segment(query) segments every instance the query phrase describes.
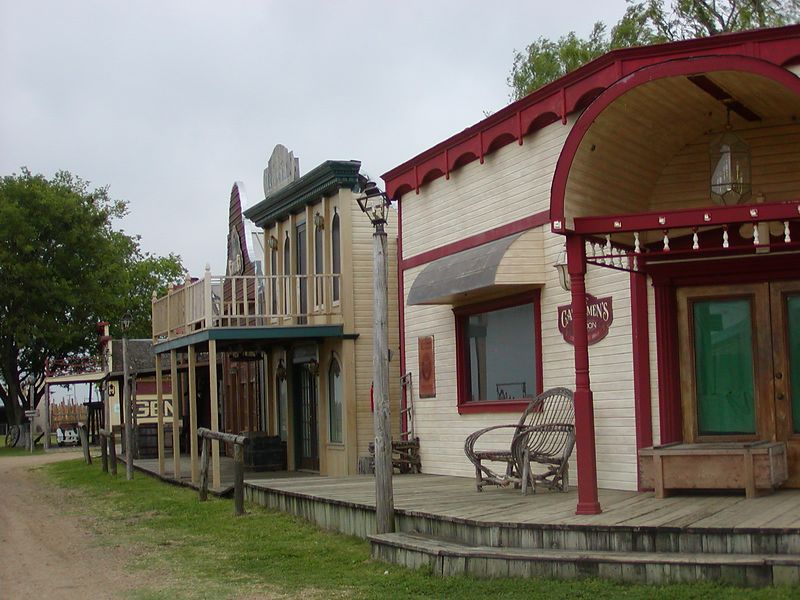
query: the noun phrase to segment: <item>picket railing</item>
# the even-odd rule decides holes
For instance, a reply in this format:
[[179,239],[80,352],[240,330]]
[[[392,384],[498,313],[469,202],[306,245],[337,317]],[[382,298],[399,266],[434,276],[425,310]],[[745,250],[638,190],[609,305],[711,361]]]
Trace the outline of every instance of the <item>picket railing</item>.
[[[171,287],[166,295],[159,298],[154,295],[152,305],[152,333],[154,342],[172,339],[210,328],[255,327],[316,324],[323,317],[329,322],[337,322],[341,315],[339,274],[294,275],[212,276],[208,269],[203,278],[189,279],[182,285]],[[333,301],[335,291],[338,301]]]

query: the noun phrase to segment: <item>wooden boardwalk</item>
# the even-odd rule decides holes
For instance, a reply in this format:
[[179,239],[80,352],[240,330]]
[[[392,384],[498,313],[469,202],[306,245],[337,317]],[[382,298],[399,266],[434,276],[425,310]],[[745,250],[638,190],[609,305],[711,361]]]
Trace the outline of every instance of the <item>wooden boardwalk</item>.
[[[685,529],[766,529],[796,530],[800,535],[800,490],[782,490],[753,499],[745,499],[744,494],[683,494],[657,500],[651,492],[600,490],[599,497],[603,512],[598,515],[575,515],[578,494],[574,489],[567,493],[543,491],[523,497],[517,489],[491,488],[479,493],[475,489],[472,479],[432,475],[395,475],[393,480],[395,509],[411,515],[430,515],[458,521],[512,524],[650,527]],[[262,475],[255,478],[245,475],[245,486],[255,489],[271,490],[298,497],[315,498],[340,505],[374,509],[375,485],[373,477],[324,478],[318,477],[272,479]]]
[[[158,459],[134,459],[134,467],[139,470],[155,476],[169,482],[197,489],[199,484],[191,482],[191,464],[188,456],[182,456],[180,477],[176,479],[171,458],[165,462],[165,473],[163,477],[158,473]],[[233,490],[234,474],[233,458],[220,456],[220,476],[221,484],[220,488],[213,488],[209,485],[209,491],[216,495],[224,495],[231,494]],[[299,478],[316,478],[315,474],[299,471],[281,471],[263,472],[245,471],[245,479],[257,481],[264,479],[274,480],[288,478],[294,479]]]

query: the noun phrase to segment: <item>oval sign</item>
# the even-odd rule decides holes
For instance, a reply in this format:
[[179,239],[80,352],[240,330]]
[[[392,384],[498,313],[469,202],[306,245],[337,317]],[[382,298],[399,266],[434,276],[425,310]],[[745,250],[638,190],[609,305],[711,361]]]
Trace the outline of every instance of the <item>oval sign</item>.
[[[608,334],[610,326],[613,322],[613,314],[612,297],[596,298],[590,294],[586,294],[587,306],[587,322],[588,344],[592,345],[604,339]],[[574,338],[572,304],[558,306],[558,328],[567,343],[574,345]]]

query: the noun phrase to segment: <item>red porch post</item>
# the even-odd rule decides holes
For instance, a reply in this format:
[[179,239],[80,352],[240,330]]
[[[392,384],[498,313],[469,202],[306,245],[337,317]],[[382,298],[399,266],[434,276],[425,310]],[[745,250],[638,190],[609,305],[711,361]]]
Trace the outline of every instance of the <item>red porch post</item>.
[[597,514],[602,511],[598,499],[593,403],[593,395],[590,387],[585,277],[586,269],[585,243],[582,236],[573,234],[567,236],[567,252],[572,301],[572,319],[574,335],[574,348],[576,385],[575,398],[576,448],[577,453],[578,499],[576,514]]

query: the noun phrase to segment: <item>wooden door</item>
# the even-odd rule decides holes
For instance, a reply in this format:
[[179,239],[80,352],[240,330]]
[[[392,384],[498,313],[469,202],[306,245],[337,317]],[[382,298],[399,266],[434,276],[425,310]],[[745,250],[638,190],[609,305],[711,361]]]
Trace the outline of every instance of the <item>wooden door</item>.
[[294,399],[295,451],[297,469],[319,471],[318,420],[317,416],[318,408],[316,378],[309,370],[305,363],[294,365],[293,379],[294,383]]
[[800,487],[800,281],[680,288],[677,293],[680,351],[680,375],[684,441],[692,443],[710,441],[783,441],[787,443],[789,468],[788,487]]
[[789,467],[789,479],[786,486],[800,487],[800,281],[774,282],[770,286],[771,314],[773,326],[773,350],[776,429],[776,440],[787,442],[787,455]]

